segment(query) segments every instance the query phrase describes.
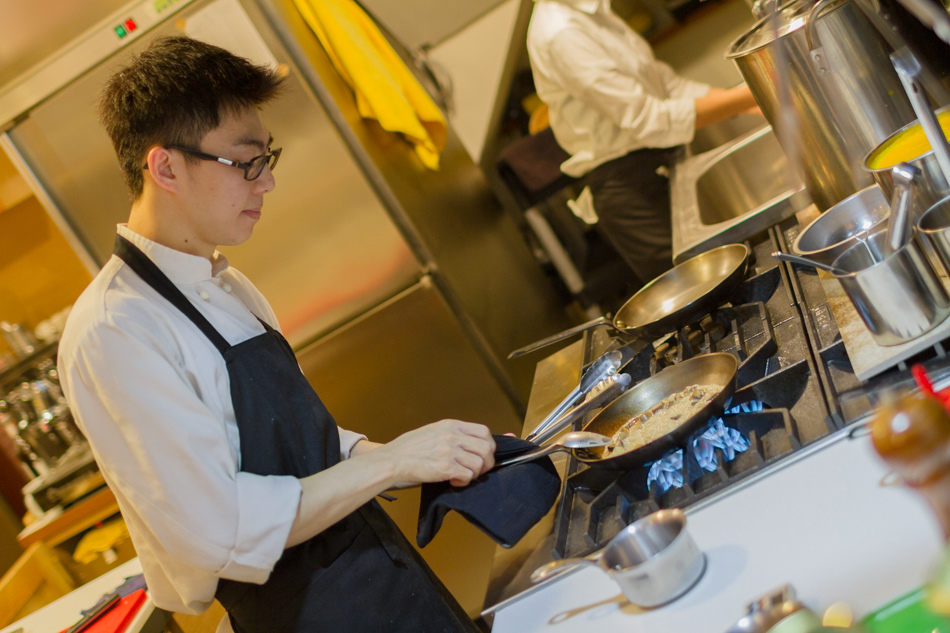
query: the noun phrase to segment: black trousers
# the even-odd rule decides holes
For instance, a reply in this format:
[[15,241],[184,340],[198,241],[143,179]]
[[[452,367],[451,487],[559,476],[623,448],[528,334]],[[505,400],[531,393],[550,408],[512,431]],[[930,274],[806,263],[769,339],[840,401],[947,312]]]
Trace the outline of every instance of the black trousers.
[[583,177],[583,182],[590,187],[598,220],[598,230],[634,271],[642,283],[647,283],[672,267],[672,242],[670,185],[668,176],[657,174],[657,168],[670,166],[682,147],[657,149],[649,148],[634,151],[599,166]]

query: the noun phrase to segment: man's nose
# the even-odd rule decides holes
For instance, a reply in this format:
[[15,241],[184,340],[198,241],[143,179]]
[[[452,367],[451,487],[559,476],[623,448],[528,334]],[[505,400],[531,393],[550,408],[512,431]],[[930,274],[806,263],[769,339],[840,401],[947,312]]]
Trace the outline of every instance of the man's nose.
[[267,193],[273,190],[276,186],[276,181],[272,172],[269,166],[265,166],[259,177],[253,181],[261,193]]

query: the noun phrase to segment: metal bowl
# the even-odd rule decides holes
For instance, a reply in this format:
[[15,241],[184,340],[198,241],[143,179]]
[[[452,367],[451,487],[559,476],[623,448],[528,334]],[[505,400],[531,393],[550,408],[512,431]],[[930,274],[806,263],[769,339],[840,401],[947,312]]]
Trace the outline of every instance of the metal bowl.
[[872,185],[852,195],[830,208],[809,224],[798,236],[792,246],[793,253],[830,265],[839,256],[860,240],[884,227],[890,212],[889,202],[878,185]]

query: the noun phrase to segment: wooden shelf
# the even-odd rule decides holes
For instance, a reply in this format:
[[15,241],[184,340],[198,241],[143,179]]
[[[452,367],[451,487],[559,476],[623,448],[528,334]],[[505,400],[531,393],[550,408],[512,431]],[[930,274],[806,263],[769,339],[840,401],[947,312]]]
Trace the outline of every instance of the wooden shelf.
[[119,512],[117,501],[113,493],[108,487],[104,487],[98,491],[82,501],[71,506],[61,514],[52,519],[45,521],[41,519],[34,522],[21,531],[17,538],[21,546],[25,548],[37,541],[44,541],[51,546],[61,543]]

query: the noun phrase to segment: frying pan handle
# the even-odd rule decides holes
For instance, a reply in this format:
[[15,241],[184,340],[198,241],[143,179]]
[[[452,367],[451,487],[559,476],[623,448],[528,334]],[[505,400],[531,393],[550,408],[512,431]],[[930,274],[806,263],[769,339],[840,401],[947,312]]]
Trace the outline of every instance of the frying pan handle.
[[582,566],[591,565],[598,565],[600,558],[600,552],[584,557],[570,558],[552,561],[535,570],[530,577],[531,582],[535,583],[558,576]]
[[512,359],[516,358],[567,338],[573,335],[601,325],[613,326],[610,320],[603,316],[561,332],[535,342],[525,347],[516,350],[510,353],[507,358]]

